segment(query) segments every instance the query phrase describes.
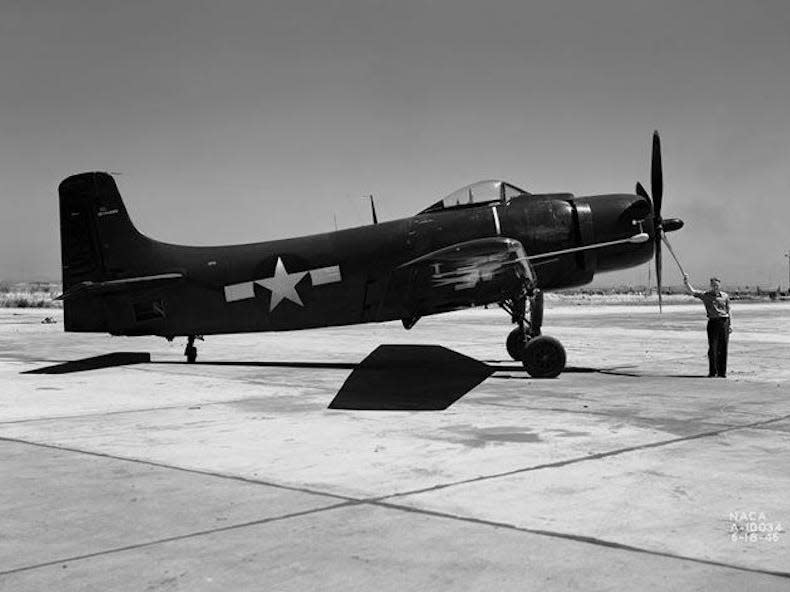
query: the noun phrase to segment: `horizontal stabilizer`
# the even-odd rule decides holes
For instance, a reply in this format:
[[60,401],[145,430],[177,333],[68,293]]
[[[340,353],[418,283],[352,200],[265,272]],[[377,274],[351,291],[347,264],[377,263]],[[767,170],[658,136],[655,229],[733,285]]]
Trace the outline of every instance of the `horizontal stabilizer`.
[[56,298],[56,300],[69,300],[89,295],[93,295],[142,288],[147,288],[171,283],[182,280],[185,276],[183,273],[167,273],[155,275],[126,278],[99,282],[85,281],[75,285]]

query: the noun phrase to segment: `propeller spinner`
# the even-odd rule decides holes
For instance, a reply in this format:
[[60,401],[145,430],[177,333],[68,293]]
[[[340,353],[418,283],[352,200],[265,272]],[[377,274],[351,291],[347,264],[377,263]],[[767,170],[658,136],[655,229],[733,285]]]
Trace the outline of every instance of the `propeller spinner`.
[[675,218],[663,219],[661,214],[663,195],[663,173],[659,132],[654,130],[652,141],[651,170],[651,185],[652,199],[640,182],[636,183],[636,194],[651,200],[653,204],[654,220],[654,232],[655,262],[659,307],[662,311],[662,241],[665,233],[675,231],[683,227],[683,221]]

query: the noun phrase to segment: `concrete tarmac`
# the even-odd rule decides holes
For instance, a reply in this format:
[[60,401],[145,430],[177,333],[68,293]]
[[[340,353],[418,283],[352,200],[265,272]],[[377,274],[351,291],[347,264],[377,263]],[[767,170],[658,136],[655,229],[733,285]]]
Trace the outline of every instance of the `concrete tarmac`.
[[[705,320],[702,305],[671,305],[661,316],[653,308],[634,306],[566,306],[547,309],[544,333],[558,337],[567,348],[569,371],[554,380],[532,380],[505,354],[504,339],[511,327],[503,311],[478,309],[423,319],[410,332],[393,323],[276,334],[217,336],[198,343],[198,364],[183,364],[183,341],[64,333],[59,311],[0,309],[0,590],[739,590],[790,590],[790,303],[735,304],[728,379],[707,379]],[[439,344],[498,367],[495,373],[445,411],[351,411],[326,408],[355,365],[380,344]],[[150,352],[152,362],[63,374],[22,374],[49,365],[120,351]],[[55,316],[57,324],[40,324],[45,316]]]

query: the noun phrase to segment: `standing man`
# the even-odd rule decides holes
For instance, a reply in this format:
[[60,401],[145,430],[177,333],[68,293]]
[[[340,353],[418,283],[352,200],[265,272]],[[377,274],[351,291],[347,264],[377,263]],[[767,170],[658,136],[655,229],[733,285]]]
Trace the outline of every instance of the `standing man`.
[[732,331],[731,321],[730,300],[728,294],[720,290],[720,280],[714,276],[710,280],[710,290],[704,292],[696,290],[690,285],[688,274],[684,274],[684,283],[689,293],[702,301],[705,306],[708,319],[707,332],[709,347],[708,351],[709,367],[709,377],[726,377],[727,355],[729,335]]

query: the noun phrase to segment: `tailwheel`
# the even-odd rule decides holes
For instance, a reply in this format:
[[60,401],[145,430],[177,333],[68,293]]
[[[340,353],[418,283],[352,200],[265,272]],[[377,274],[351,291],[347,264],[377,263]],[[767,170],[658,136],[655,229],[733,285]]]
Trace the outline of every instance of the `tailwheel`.
[[529,375],[535,378],[553,378],[557,376],[564,370],[566,362],[566,353],[561,343],[555,338],[548,336],[537,336],[529,341],[526,345],[522,362]]

